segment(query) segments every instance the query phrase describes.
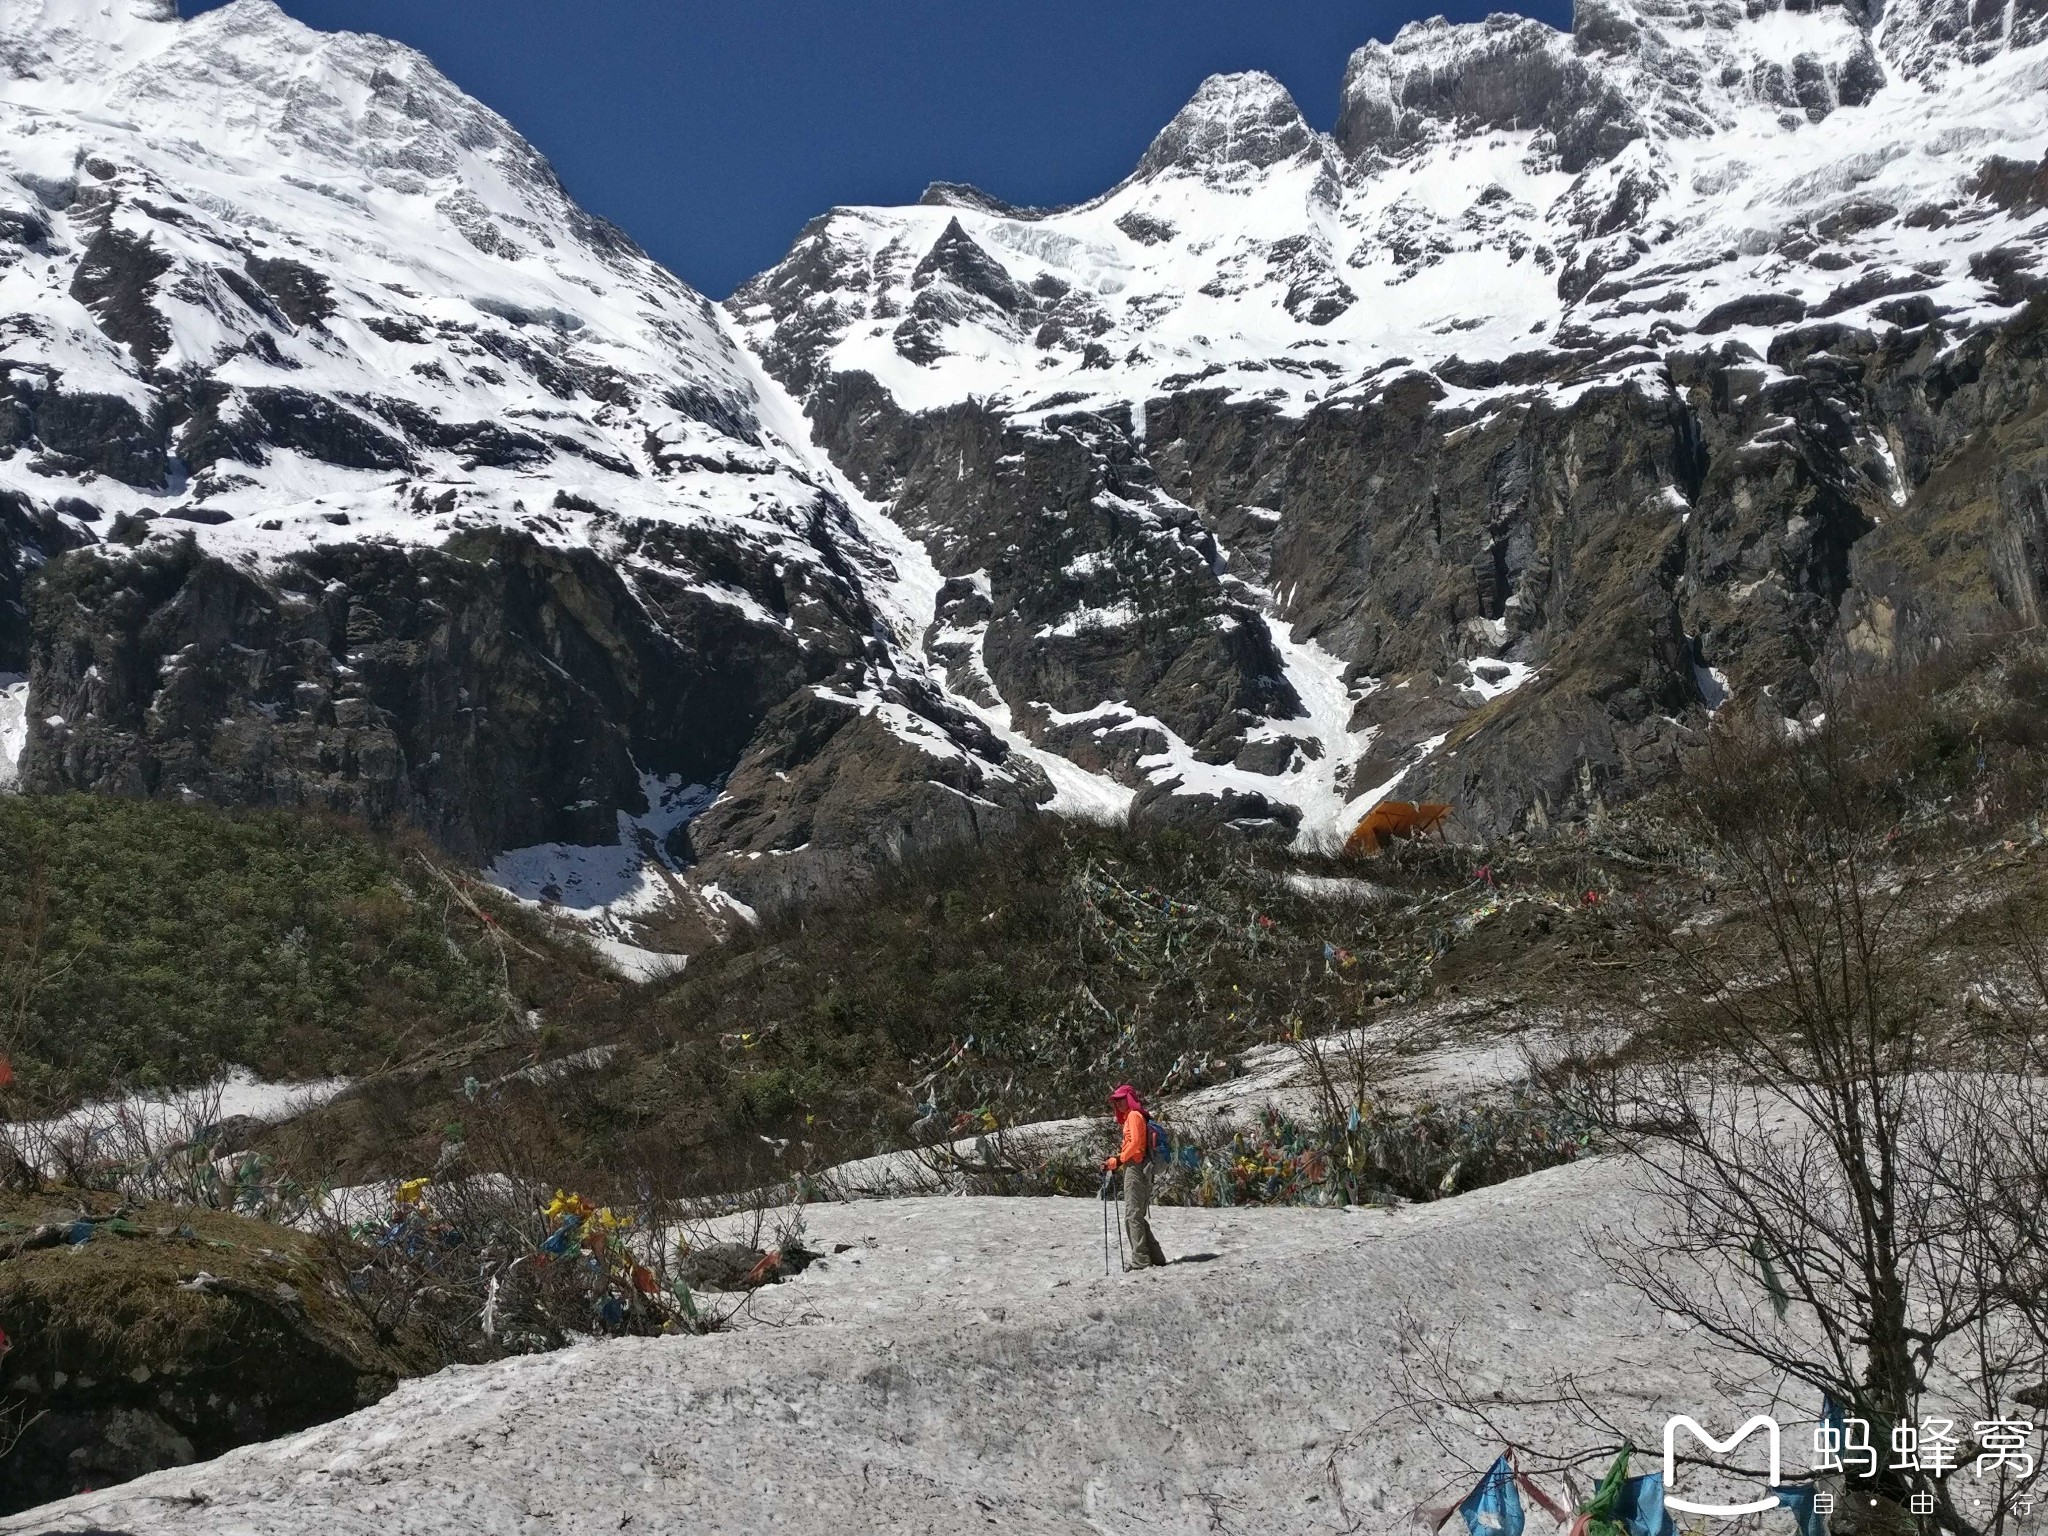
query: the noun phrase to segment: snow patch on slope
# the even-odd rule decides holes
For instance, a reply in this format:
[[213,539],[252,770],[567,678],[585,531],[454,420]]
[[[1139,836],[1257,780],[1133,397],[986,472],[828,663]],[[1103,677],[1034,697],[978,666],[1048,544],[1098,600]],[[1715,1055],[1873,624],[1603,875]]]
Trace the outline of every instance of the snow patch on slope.
[[111,1155],[132,1160],[180,1146],[205,1127],[244,1117],[266,1124],[282,1123],[333,1100],[351,1086],[351,1079],[340,1077],[299,1083],[270,1083],[239,1065],[214,1082],[185,1090],[131,1094],[118,1099],[85,1104],[61,1116],[43,1120],[9,1123],[9,1137],[50,1175],[59,1171],[54,1148],[73,1143],[84,1156]]
[[641,774],[641,786],[648,808],[642,815],[619,812],[617,843],[603,846],[550,843],[505,851],[488,868],[485,878],[518,901],[558,908],[567,916],[589,922],[646,915],[661,906],[666,891],[653,866],[670,835],[710,803],[714,793],[705,786],[684,784],[679,777]]
[[17,782],[19,760],[26,744],[27,734],[28,680],[20,674],[0,672],[0,793],[12,789]]
[[714,801],[715,789],[683,782],[680,777],[641,773],[639,780],[647,809],[639,814],[618,812],[616,842],[610,845],[540,844],[503,852],[485,872],[485,879],[515,900],[565,919],[582,931],[612,968],[632,981],[648,981],[680,968],[683,957],[637,944],[638,924],[672,907],[679,887],[667,853],[670,836]]

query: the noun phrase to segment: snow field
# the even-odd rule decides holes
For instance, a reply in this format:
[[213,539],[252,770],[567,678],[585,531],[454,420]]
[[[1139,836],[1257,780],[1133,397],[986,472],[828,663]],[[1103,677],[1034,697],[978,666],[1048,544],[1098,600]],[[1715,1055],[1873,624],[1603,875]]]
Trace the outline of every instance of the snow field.
[[[1146,1274],[1104,1276],[1098,1201],[916,1198],[809,1209],[813,1246],[847,1245],[792,1282],[757,1293],[729,1335],[600,1343],[416,1380],[373,1408],[307,1433],[0,1522],[1,1531],[50,1535],[94,1526],[144,1536],[207,1532],[209,1536],[426,1536],[614,1530],[720,1532],[1304,1532],[1404,1530],[1411,1506],[1460,1488],[1472,1475],[1400,1407],[1404,1332],[1414,1326],[1472,1347],[1475,1387],[1525,1389],[1571,1369],[1618,1411],[1693,1411],[1717,1419],[1754,1402],[1699,1345],[1610,1279],[1588,1238],[1622,1220],[1632,1201],[1618,1166],[1596,1160],[1429,1206],[1387,1211],[1161,1209],[1154,1218],[1168,1255],[1205,1257]],[[1493,1453],[1477,1439],[1461,1454],[1478,1464]]]

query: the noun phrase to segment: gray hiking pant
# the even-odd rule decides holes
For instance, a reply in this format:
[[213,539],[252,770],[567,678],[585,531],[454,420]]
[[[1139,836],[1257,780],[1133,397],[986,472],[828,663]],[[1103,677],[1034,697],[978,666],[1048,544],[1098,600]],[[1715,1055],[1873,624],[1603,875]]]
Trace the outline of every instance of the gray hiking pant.
[[1125,1231],[1130,1255],[1128,1263],[1131,1269],[1162,1265],[1167,1262],[1149,1224],[1149,1211],[1153,1193],[1154,1171],[1149,1162],[1127,1166],[1124,1170]]

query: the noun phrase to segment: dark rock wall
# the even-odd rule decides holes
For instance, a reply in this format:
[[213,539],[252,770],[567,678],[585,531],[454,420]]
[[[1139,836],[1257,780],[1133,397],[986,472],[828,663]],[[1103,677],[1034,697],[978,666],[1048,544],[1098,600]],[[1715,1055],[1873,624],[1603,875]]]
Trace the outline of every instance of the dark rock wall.
[[[90,549],[49,565],[31,583],[25,650],[34,706],[21,786],[315,809],[425,829],[447,848],[476,859],[545,841],[608,845],[619,838],[618,813],[645,814],[644,773],[725,789],[713,810],[677,832],[665,852],[755,904],[801,896],[924,848],[1005,828],[1051,794],[1047,783],[955,704],[888,671],[875,620],[855,586],[819,566],[780,561],[709,531],[668,524],[623,524],[602,555],[500,530],[463,534],[436,548],[339,543],[294,556],[259,575],[204,552],[193,539]],[[749,598],[777,624],[704,592],[707,578]],[[876,707],[891,708],[923,746],[883,726]],[[827,500],[820,520],[844,514]]]
[[0,672],[24,674],[28,671],[31,634],[27,591],[31,578],[49,558],[81,543],[77,532],[51,509],[39,509],[25,497],[0,491]]
[[[759,721],[792,689],[829,674],[849,659],[683,586],[643,574],[629,588],[612,563],[587,550],[553,550],[520,535],[496,532],[459,537],[439,549],[339,544],[294,557],[261,579],[201,551],[191,542],[77,556],[51,567],[34,589],[30,675],[36,714],[23,766],[25,789],[71,788],[139,795],[189,794],[222,804],[303,806],[423,826],[449,846],[476,856],[541,841],[612,842],[617,810],[645,810],[636,769],[711,784],[734,764]],[[766,571],[751,573],[759,596],[786,609],[801,598]]]
[[2048,613],[2048,299],[2037,299],[2010,325],[1947,351],[1926,337],[1867,382],[1871,394],[1885,408],[1895,451],[1918,485],[1905,507],[1887,510],[1878,526],[1851,551],[1851,586],[1844,602],[1838,643],[1845,663],[1866,672],[1920,664],[1956,644],[2041,624]]
[[1058,415],[1025,429],[975,404],[911,418],[865,375],[834,375],[811,404],[818,438],[867,495],[889,499],[900,522],[926,541],[944,575],[986,579],[985,601],[963,584],[944,621],[987,626],[978,655],[949,670],[949,684],[970,697],[991,681],[1019,727],[1038,742],[1135,787],[1143,782],[1134,759],[1161,744],[1157,732],[1131,731],[1110,742],[1096,738],[1103,718],[1079,728],[1056,719],[1119,700],[1122,720],[1151,717],[1188,743],[1202,761],[1231,762],[1245,750],[1244,731],[1258,718],[1294,716],[1301,711],[1255,601],[1230,580],[1219,539],[1186,504],[1164,492],[1128,415]]
[[[987,597],[956,581],[955,610],[987,622],[983,659],[996,689],[1040,742],[1138,785],[1134,760],[1158,743],[1057,727],[1026,700],[1070,712],[1113,698],[1172,727],[1210,760],[1250,762],[1241,734],[1254,715],[1292,713],[1286,681],[1239,576],[1275,594],[1283,618],[1346,663],[1350,680],[1382,679],[1353,722],[1380,730],[1349,782],[1358,791],[1388,780],[1433,737],[1443,749],[1407,779],[1401,793],[1453,798],[1470,826],[1506,830],[1586,813],[1667,773],[1726,691],[1788,719],[1819,708],[1829,670],[1906,667],[1969,635],[2039,621],[2048,584],[2047,302],[1963,342],[1933,324],[1875,331],[1826,321],[1781,331],[1767,359],[1731,340],[1549,365],[1552,384],[1449,410],[1436,376],[1401,368],[1300,418],[1200,388],[1147,403],[1142,442],[1127,417],[1052,417],[1026,431],[974,405],[910,419],[862,376],[833,376],[811,402],[818,439],[872,496],[891,498],[949,576],[986,573]],[[1123,601],[1136,617],[1121,631],[1059,633],[1061,619]],[[1482,697],[1501,660],[1538,668],[1535,678],[1502,698]],[[1179,819],[1197,812],[1147,791],[1137,813]]]

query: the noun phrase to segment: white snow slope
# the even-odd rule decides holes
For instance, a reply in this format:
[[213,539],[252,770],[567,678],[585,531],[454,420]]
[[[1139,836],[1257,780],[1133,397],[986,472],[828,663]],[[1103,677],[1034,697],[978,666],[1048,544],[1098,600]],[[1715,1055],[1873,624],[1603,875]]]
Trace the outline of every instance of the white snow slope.
[[[1,1521],[0,1530],[51,1535],[91,1528],[162,1536],[437,1536],[585,1531],[849,1533],[1389,1532],[1408,1528],[1412,1506],[1459,1490],[1472,1476],[1428,1437],[1456,1424],[1395,1410],[1412,1326],[1471,1357],[1477,1392],[1533,1389],[1570,1370],[1615,1413],[1656,1429],[1672,1411],[1731,1424],[1769,1401],[1742,1389],[1726,1366],[1607,1276],[1587,1237],[1622,1217],[1630,1201],[1615,1165],[1597,1161],[1402,1212],[1165,1209],[1156,1218],[1168,1254],[1205,1257],[1148,1274],[1104,1277],[1099,1204],[1072,1200],[916,1199],[812,1208],[813,1242],[854,1244],[790,1283],[760,1293],[733,1333],[703,1338],[602,1343],[414,1381],[377,1406],[314,1431]],[[1497,1451],[1476,1437],[1456,1448],[1481,1465]]]

